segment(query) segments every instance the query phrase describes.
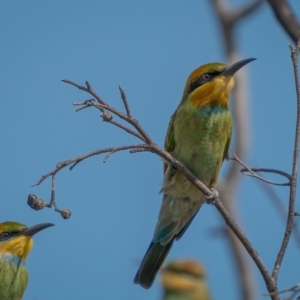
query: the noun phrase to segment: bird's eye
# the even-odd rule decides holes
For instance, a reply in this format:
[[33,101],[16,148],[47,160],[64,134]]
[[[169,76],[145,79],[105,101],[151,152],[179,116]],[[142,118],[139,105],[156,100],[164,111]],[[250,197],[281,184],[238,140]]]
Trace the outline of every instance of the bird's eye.
[[202,75],[202,78],[206,81],[208,81],[211,77],[211,75],[207,73],[206,73]]
[[212,73],[205,73],[201,75],[200,76],[200,77],[195,80],[196,81],[191,82],[190,87],[189,93],[190,91],[190,93],[194,91],[194,90],[210,81],[214,76],[216,74]]
[[10,233],[8,232],[3,232],[1,233],[0,234],[0,241],[3,240],[5,240],[9,238],[10,237]]

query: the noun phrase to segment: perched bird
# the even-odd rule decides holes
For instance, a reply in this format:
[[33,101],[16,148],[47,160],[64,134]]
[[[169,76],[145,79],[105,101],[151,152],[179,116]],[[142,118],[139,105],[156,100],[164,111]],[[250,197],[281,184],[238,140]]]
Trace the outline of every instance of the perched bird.
[[31,227],[28,227],[22,224],[15,222],[5,222],[0,224],[0,300],[21,300],[27,286],[28,280],[28,273],[25,264],[28,255],[33,245],[33,241],[32,236],[38,232],[44,229],[55,225],[50,223],[39,224]]
[[211,300],[210,294],[207,285],[205,277],[205,271],[203,267],[197,262],[192,260],[187,260],[185,261],[175,261],[170,263],[162,269],[161,276],[161,282],[164,292],[162,300]]
[[[233,75],[242,67],[255,59],[249,58],[238,62],[230,66],[220,63],[212,63],[206,64],[193,71],[188,78],[181,101],[170,121],[165,142],[165,150],[169,152],[180,161],[209,188],[216,187],[220,170],[223,160],[227,157],[229,148],[232,128],[232,119],[228,104],[228,99],[230,92],[234,85]],[[163,197],[157,223],[152,241],[143,259],[140,267],[133,281],[145,288],[150,288],[160,267],[171,248],[174,240],[179,240],[185,232],[202,205],[206,201],[206,197],[187,179],[183,173],[170,164],[164,162],[164,180],[162,189]]]

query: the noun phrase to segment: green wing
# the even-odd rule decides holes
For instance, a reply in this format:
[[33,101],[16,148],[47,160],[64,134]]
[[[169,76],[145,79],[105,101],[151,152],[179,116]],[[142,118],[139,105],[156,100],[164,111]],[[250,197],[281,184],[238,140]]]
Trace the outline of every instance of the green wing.
[[[168,128],[167,133],[165,140],[165,146],[164,144],[165,149],[167,152],[171,152],[174,150],[175,146],[174,131],[174,127],[173,125],[176,113],[176,110],[172,116],[171,115],[171,120],[170,120]],[[165,172],[167,167],[167,163],[164,163],[164,172]]]
[[224,149],[223,156],[223,162],[225,158],[226,159],[227,159],[228,161],[229,157],[228,153],[231,140],[231,136],[232,132],[230,132],[230,134],[228,138]]

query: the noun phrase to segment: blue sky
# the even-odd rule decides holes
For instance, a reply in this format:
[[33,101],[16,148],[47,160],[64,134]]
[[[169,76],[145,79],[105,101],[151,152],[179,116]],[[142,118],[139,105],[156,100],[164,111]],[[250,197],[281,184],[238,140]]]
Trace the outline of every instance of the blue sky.
[[[126,152],[113,155],[106,164],[102,163],[104,156],[92,158],[80,164],[71,172],[66,169],[57,175],[57,200],[59,207],[72,209],[72,218],[66,221],[52,210],[33,211],[26,204],[27,194],[34,193],[46,199],[50,197],[50,180],[38,187],[30,188],[41,176],[54,168],[57,162],[100,148],[132,143],[135,139],[108,124],[102,122],[96,110],[91,109],[76,113],[72,103],[87,100],[89,96],[61,82],[60,78],[67,78],[83,84],[87,79],[102,97],[116,107],[123,109],[118,90],[119,83],[124,89],[134,115],[158,144],[163,145],[169,118],[179,103],[187,76],[199,65],[213,61],[225,62],[221,38],[216,20],[207,1],[78,1],[2,1],[0,12],[0,34],[2,43],[0,59],[1,95],[0,117],[2,146],[0,150],[1,160],[0,221],[13,220],[30,225],[52,221],[56,226],[39,233],[35,238],[35,244],[28,261],[30,279],[24,300],[107,299],[158,299],[161,292],[158,279],[148,292],[131,282],[152,236],[161,200],[159,193],[162,177],[162,161],[157,157],[147,153],[133,155]],[[249,114],[251,125],[250,147],[246,161],[247,165],[277,168],[291,173],[296,107],[294,81],[288,45],[291,42],[274,18],[268,6],[264,5],[257,13],[238,26],[237,31],[242,58],[257,57],[256,61],[247,66],[250,93]],[[208,280],[214,299],[238,299],[237,279],[226,242],[213,232],[224,222],[214,207],[205,204],[184,237],[174,245],[168,259],[193,258],[201,260],[208,270]],[[242,177],[237,200],[241,226],[261,255],[268,268],[272,268],[284,231],[284,224],[268,198],[254,179]],[[279,278],[279,289],[287,288],[299,282],[299,247],[292,237]],[[267,289],[253,262],[258,288],[258,300]],[[275,190],[286,206],[288,197],[288,188],[279,186]],[[300,1],[291,2],[296,13],[300,11]],[[224,168],[233,162],[226,162]]]

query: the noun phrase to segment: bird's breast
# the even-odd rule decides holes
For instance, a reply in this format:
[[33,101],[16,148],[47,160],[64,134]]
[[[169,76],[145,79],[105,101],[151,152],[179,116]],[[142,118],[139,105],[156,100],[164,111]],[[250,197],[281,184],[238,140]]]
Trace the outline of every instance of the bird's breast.
[[208,106],[196,109],[191,106],[187,105],[178,109],[176,117],[174,121],[174,134],[175,144],[174,155],[190,169],[204,183],[209,186],[212,176],[218,175],[223,159],[226,145],[231,134],[232,124],[231,114],[228,108],[223,106]]

